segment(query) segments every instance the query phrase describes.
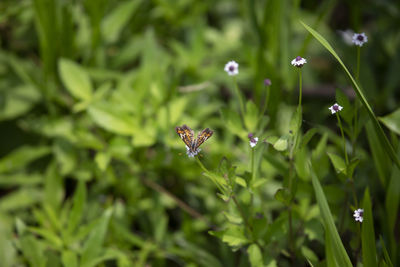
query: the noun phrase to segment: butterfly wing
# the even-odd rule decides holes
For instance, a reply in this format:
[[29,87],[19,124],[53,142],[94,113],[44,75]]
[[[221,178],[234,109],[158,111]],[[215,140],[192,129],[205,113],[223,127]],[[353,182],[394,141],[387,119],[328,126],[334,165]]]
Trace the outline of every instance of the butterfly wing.
[[197,150],[200,145],[202,144],[213,135],[213,131],[208,128],[207,128],[200,132],[197,137],[195,146],[195,150]]
[[183,127],[176,127],[176,131],[177,133],[185,144],[190,148],[191,148],[194,140],[194,133],[192,129],[186,125],[181,126]]

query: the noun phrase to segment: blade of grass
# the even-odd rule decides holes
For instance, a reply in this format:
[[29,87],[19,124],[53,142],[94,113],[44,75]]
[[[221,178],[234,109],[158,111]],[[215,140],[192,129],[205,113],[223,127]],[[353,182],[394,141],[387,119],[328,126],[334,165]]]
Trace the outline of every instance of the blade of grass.
[[325,230],[330,237],[326,239],[330,244],[330,248],[332,252],[334,258],[338,266],[342,266],[343,267],[348,266],[352,266],[351,262],[347,254],[339,235],[336,227],[334,223],[333,217],[329,208],[326,198],[319,181],[314,172],[315,171],[311,171],[312,181],[317,201],[320,211]]
[[352,83],[355,91],[358,97],[358,98],[365,108],[372,122],[381,144],[385,149],[394,163],[400,168],[400,161],[395,152],[393,148],[385,134],[380,124],[371,107],[363,93],[361,89],[356,82],[349,71],[340,58],[326,39],[322,37],[319,33],[301,21],[300,22],[301,24],[332,54],[340,64],[348,76]]
[[364,219],[362,223],[362,251],[363,265],[366,267],[378,267],[377,259],[375,239],[375,235],[373,221],[371,202],[369,191],[368,187],[364,192],[363,207],[364,211],[363,216]]

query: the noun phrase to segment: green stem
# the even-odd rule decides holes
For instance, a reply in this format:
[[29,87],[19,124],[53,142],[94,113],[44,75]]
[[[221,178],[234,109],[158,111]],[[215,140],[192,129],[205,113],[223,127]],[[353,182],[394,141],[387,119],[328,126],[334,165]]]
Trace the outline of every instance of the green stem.
[[360,50],[361,50],[359,46],[357,46],[357,59],[356,72],[355,76],[357,83],[359,80],[360,64]]
[[254,150],[256,149],[252,148],[251,149],[251,168],[252,178],[252,182],[250,183],[254,184],[256,175],[255,174],[255,168],[254,153],[255,153]]
[[244,121],[245,110],[243,100],[241,96],[239,88],[235,77],[234,78],[234,85],[235,93],[237,97],[239,103],[240,109],[242,119],[243,123]]
[[[354,110],[354,125],[352,143],[353,150],[352,154],[354,155],[355,151],[355,147],[357,135],[358,121],[358,112],[360,104],[356,96],[354,103],[355,101]],[[355,77],[357,82],[359,83],[360,64],[360,52],[361,50],[359,46],[357,46],[357,57],[356,70]]]
[[349,164],[349,160],[348,159],[346,147],[345,138],[342,125],[339,114],[338,113],[337,111],[336,114],[339,126],[341,133],[343,145],[344,154],[345,156],[346,168],[347,168]]
[[204,172],[209,173],[209,172],[205,167],[202,162],[201,162],[197,156],[195,158],[197,162],[201,168]]
[[221,185],[215,180],[214,175],[214,174],[207,169],[203,164],[198,157],[199,156],[195,156],[196,161],[203,171],[209,175],[207,177],[211,179],[218,188],[222,194],[225,194],[225,191]]
[[263,105],[263,107],[261,111],[261,118],[264,115],[267,109],[270,96],[270,86],[266,86],[266,96],[265,101]]
[[299,101],[298,106],[301,107],[302,103],[302,77],[301,68],[299,68]]

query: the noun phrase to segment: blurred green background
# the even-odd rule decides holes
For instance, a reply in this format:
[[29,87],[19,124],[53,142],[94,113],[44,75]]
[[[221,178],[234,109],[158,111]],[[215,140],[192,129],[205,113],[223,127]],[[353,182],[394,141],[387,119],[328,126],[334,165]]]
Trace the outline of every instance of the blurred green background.
[[[287,134],[298,96],[298,73],[289,62],[299,54],[309,61],[303,68],[303,130],[316,129],[305,155],[319,163],[316,171],[324,184],[325,193],[338,222],[345,195],[342,177],[338,178],[326,152],[341,153],[340,134],[328,109],[336,100],[336,89],[341,89],[341,99],[355,99],[351,85],[335,60],[300,24],[301,20],[320,32],[332,45],[353,72],[356,65],[356,48],[346,41],[344,31],[365,32],[370,40],[361,49],[360,83],[377,116],[385,116],[398,108],[400,74],[400,3],[396,1],[323,1],[259,0],[236,1],[154,0],[1,0],[0,8],[0,266],[255,266],[239,237],[220,239],[217,233],[236,221],[229,213],[235,207],[217,197],[217,188],[203,173],[194,160],[187,157],[184,145],[175,132],[175,126],[186,124],[197,131],[209,126],[215,133],[202,147],[202,161],[207,168],[218,171],[225,158],[235,166],[238,177],[246,177],[251,162],[247,134],[252,131],[262,140],[269,136]],[[263,143],[259,155],[261,184],[254,199],[254,214],[259,214],[259,232],[264,245],[263,262],[268,266],[308,266],[307,259],[317,266],[325,266],[324,229],[320,221],[310,178],[304,177],[300,180],[294,215],[298,232],[296,247],[296,265],[289,258],[287,250],[287,210],[274,196],[282,184],[290,164],[284,155]],[[360,161],[356,173],[356,189],[360,197],[368,185],[372,196],[376,238],[382,235],[393,262],[398,258],[397,240],[392,234],[397,218],[398,197],[385,201],[393,172],[388,156],[378,147],[373,148],[374,136],[367,135],[364,126],[368,119],[361,109],[357,157]],[[247,102],[247,128],[242,127],[232,89],[232,79],[224,71],[224,65],[231,60],[239,62],[238,85]],[[338,227],[344,244],[353,263],[358,261],[357,244],[352,235],[356,229],[349,209]],[[389,136],[397,149],[399,129],[398,115],[384,121],[391,131]],[[265,103],[265,78],[272,80],[269,102]],[[267,113],[259,123],[252,118],[267,104]],[[243,192],[241,201],[246,202],[248,195]],[[393,211],[387,223],[387,211]]]

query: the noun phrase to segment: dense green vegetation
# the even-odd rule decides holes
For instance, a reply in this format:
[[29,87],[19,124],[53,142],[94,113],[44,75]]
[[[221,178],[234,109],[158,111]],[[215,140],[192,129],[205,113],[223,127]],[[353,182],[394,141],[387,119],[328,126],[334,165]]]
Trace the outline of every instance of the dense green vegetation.
[[[400,72],[400,4],[395,1],[283,0],[238,1],[152,0],[0,0],[0,266],[66,267],[116,266],[397,266],[400,262],[399,240],[400,164],[399,156],[400,112],[398,108]],[[207,127],[214,132],[202,145],[199,154],[194,142],[190,158],[176,128],[190,135],[187,125],[197,134]],[[352,43],[348,29],[365,35],[369,40],[360,47]],[[237,66],[226,65],[230,60],[238,63],[238,73],[231,73]],[[297,67],[291,63],[303,62],[299,55],[308,62]],[[352,214],[362,208],[361,217]]]

